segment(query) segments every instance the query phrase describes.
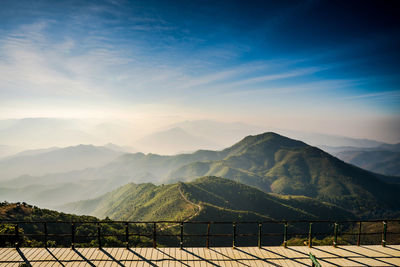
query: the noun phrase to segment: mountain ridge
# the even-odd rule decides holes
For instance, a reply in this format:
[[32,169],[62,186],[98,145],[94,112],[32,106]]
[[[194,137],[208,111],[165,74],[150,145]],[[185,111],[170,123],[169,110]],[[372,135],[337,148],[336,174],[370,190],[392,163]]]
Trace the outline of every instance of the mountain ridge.
[[[189,218],[193,220],[219,220],[215,217],[215,212],[231,216],[235,214],[240,218],[239,214],[249,214],[265,220],[304,218],[312,219],[321,218],[320,214],[326,217],[354,217],[352,214],[334,205],[309,198],[301,197],[299,201],[297,197],[285,198],[265,193],[257,189],[231,180],[218,177],[201,177],[192,182],[184,183],[180,182],[173,184],[156,186],[152,184],[128,184],[102,196],[94,199],[67,204],[60,208],[66,211],[79,214],[88,213],[103,218],[107,217],[117,220],[182,220]],[[309,203],[309,211],[301,210],[301,201]]]
[[[397,178],[378,175],[347,164],[317,148],[300,141],[291,139],[275,133],[268,132],[263,134],[246,137],[232,146],[220,151],[199,150],[194,153],[171,156],[138,153],[132,154],[123,154],[113,161],[101,167],[68,173],[36,178],[24,177],[20,182],[26,181],[32,185],[40,185],[40,180],[45,184],[51,183],[58,184],[59,189],[63,187],[62,180],[66,179],[75,184],[75,189],[64,196],[60,195],[59,199],[72,201],[71,196],[80,196],[76,200],[84,200],[89,192],[94,197],[98,196],[115,189],[127,183],[141,183],[146,182],[159,183],[171,183],[181,181],[189,181],[202,176],[217,176],[226,178],[259,188],[265,192],[270,192],[289,195],[303,195],[342,206],[358,214],[363,214],[367,216],[380,210],[397,211],[399,202],[397,199],[398,187],[389,185],[382,180],[393,180]],[[33,203],[39,199],[29,199],[22,200]]]
[[[199,176],[219,175],[218,171],[225,168],[224,177],[232,179],[255,186],[266,192],[270,191],[282,194],[293,195],[304,195],[344,206],[351,205],[351,209],[369,211],[373,202],[377,206],[384,205],[396,209],[395,203],[400,204],[394,199],[399,189],[392,187],[381,181],[378,175],[348,164],[315,147],[309,146],[303,142],[290,139],[274,133],[265,133],[260,135],[247,137],[227,150],[223,150],[226,154],[225,158],[216,162],[204,162],[200,165],[196,163],[186,165],[174,171],[169,177],[175,181],[180,179],[187,181]],[[235,170],[242,173],[242,169],[248,171],[257,178],[257,183],[251,180],[249,175],[237,176],[229,176],[229,170]]]

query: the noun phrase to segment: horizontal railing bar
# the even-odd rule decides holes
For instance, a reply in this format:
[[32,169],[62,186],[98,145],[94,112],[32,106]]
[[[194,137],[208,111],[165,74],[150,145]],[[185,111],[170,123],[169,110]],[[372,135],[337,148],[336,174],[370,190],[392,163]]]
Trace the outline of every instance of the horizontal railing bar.
[[[47,234],[48,237],[61,237],[65,236],[66,237],[71,236],[71,234],[63,233],[58,234]],[[102,234],[102,236],[109,237],[125,237],[125,234]],[[281,233],[264,233],[260,236],[279,236],[284,235]],[[152,237],[152,234],[129,234],[129,236],[148,237]],[[28,237],[32,236],[39,237],[43,237],[47,235],[43,234],[30,234],[24,233],[23,235]],[[236,236],[257,236],[257,234],[247,233],[237,233]],[[287,236],[297,236],[308,235],[308,233],[288,233]],[[328,232],[326,233],[313,233],[313,236],[322,236],[326,235],[330,236],[333,233]],[[231,236],[234,234],[229,233],[225,234],[209,234],[210,237],[215,236]],[[372,233],[360,233],[360,235],[381,235],[381,232],[374,232]],[[184,234],[184,236],[201,236],[206,237],[208,234]],[[94,238],[98,235],[75,235],[75,237],[90,237]],[[181,236],[178,234],[156,234],[159,236]],[[359,233],[340,233],[340,235],[359,235]],[[15,234],[0,234],[0,237],[15,236]],[[387,232],[387,234],[395,235],[399,235],[399,232]]]
[[[127,224],[125,223],[134,224],[151,224],[155,223],[160,224],[175,224],[179,223],[190,224],[232,224],[234,221],[48,221],[45,220],[41,221],[0,221],[0,224],[23,224],[42,223],[67,224]],[[236,224],[257,224],[261,223],[264,224],[271,223],[275,224],[294,223],[339,223],[359,223],[361,220],[345,220],[341,221],[329,220],[282,220],[278,221],[272,220],[267,221],[235,221]],[[376,219],[372,220],[362,220],[361,223],[375,223],[384,221],[389,222],[400,222],[400,219]]]
[[[211,236],[209,237],[218,236],[232,236],[232,233],[225,234],[184,234],[184,236],[195,236],[202,237]],[[61,233],[59,234],[47,234],[48,237],[68,237],[72,234]],[[107,237],[125,237],[125,234],[102,234],[102,236]],[[152,234],[132,234],[132,233],[128,236],[137,237],[152,237]],[[45,234],[30,234],[25,233],[22,235],[29,237],[45,237]],[[333,233],[328,232],[326,233],[313,233],[313,236],[331,236]],[[260,236],[279,236],[284,235],[281,233],[264,233]],[[287,236],[305,236],[309,234],[304,232],[305,233],[288,233]],[[96,238],[98,235],[74,235],[78,238],[80,237],[89,238]],[[247,233],[237,233],[236,236],[257,236],[257,234]],[[360,235],[381,235],[381,232],[374,232],[372,233],[360,233]],[[181,235],[177,234],[156,234],[159,236],[173,236],[177,237]],[[10,237],[15,236],[15,234],[0,234],[0,237]],[[340,235],[359,235],[359,233],[340,233]],[[396,235],[400,235],[400,232],[387,232],[387,234]]]

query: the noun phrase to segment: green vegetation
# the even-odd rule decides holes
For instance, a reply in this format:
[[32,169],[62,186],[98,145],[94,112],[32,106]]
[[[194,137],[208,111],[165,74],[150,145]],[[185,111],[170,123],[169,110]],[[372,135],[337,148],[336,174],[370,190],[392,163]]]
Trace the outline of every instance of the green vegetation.
[[[130,220],[134,221],[157,220],[221,221],[234,221],[238,222],[274,220],[321,219],[350,219],[354,217],[351,213],[334,205],[306,197],[286,197],[264,192],[256,188],[227,179],[216,177],[204,177],[191,182],[156,186],[152,184],[129,184],[95,199],[68,204],[64,207],[68,212],[83,213],[93,210],[92,214],[103,218],[108,217],[115,220]],[[205,233],[205,225],[199,226],[187,225],[184,231],[188,233]],[[215,225],[212,230],[221,233],[231,233],[230,227],[226,228],[222,225]],[[282,233],[282,225],[268,225],[268,232]],[[256,233],[256,225],[241,226],[241,231]],[[188,238],[186,242],[201,245],[204,240],[196,241],[192,238]],[[269,239],[269,244],[278,244],[281,239]],[[230,238],[217,244],[228,245]],[[306,227],[301,226],[291,226],[294,230]],[[178,229],[171,226],[171,231],[177,233]],[[250,240],[247,244],[253,244],[255,240]],[[328,231],[326,227],[322,229]]]
[[[363,222],[361,230],[360,241],[359,239],[361,245],[380,245],[382,241],[383,223],[381,220],[376,222]],[[337,245],[356,245],[358,241],[359,223],[343,223],[338,225]],[[387,227],[386,244],[389,245],[399,244],[400,242],[400,222],[396,221],[387,221]],[[287,241],[287,245],[292,246],[304,245],[308,245],[308,240],[307,233],[303,234],[305,235],[292,237]],[[313,245],[333,245],[334,238],[333,235],[328,236],[324,235],[317,238],[315,236],[312,241]]]
[[386,184],[381,176],[348,164],[328,154],[317,148],[309,146],[302,142],[293,140],[274,133],[267,133],[260,135],[247,137],[233,146],[222,151],[223,159],[199,163],[197,162],[186,165],[170,173],[170,179],[174,181],[181,180],[189,181],[198,177],[215,175],[220,176],[259,188],[265,192],[272,192],[285,195],[301,195],[314,198],[340,206],[359,215],[368,217],[376,215],[382,210],[398,212],[400,205],[400,200],[397,196],[400,191],[399,186]]
[[[194,153],[171,156],[138,153],[122,155],[117,159],[99,168],[88,169],[66,173],[50,174],[40,177],[24,176],[0,183],[0,193],[4,199],[12,201],[23,201],[52,208],[68,203],[86,199],[89,195],[95,198],[130,183],[171,183],[191,181],[202,176],[216,176],[225,178],[258,188],[263,191],[282,195],[305,196],[336,205],[364,218],[381,217],[384,211],[386,216],[399,216],[400,200],[397,196],[400,191],[400,185],[389,185],[387,181],[395,181],[399,178],[379,175],[348,164],[316,148],[299,141],[293,140],[274,133],[265,133],[254,136],[248,136],[236,144],[222,151],[211,151],[201,150]],[[131,208],[120,210],[121,214],[134,214],[128,217],[155,218],[146,209],[154,210],[144,195],[143,201],[148,204],[133,202]],[[79,208],[82,214],[103,215],[102,211],[93,213],[94,208],[85,202],[86,208]],[[136,191],[136,185],[130,185],[132,190]],[[166,218],[179,218],[169,214]],[[121,209],[115,203],[113,209]],[[178,204],[175,209],[182,209]],[[97,200],[92,204],[97,206]],[[70,207],[67,211],[75,210]]]
[[154,220],[183,220],[191,215],[195,211],[194,207],[183,199],[180,193],[178,184],[157,186],[148,183],[146,184],[128,184],[120,188],[95,199],[68,204],[62,207],[63,210],[79,214],[91,214],[102,218],[109,217],[116,220],[145,221]]
[[[48,221],[47,226],[49,236],[46,244],[51,247],[66,247],[70,246],[71,238],[71,222],[80,222],[75,224],[76,241],[75,246],[80,247],[89,247],[98,246],[97,233],[97,225],[87,223],[90,222],[99,222],[97,218],[90,216],[80,216],[62,213],[29,205],[25,203],[10,203],[4,202],[0,204],[0,238],[0,247],[9,246],[13,246],[18,241],[15,237],[15,224],[11,223],[13,221],[36,222],[34,223],[23,223],[19,224],[20,245],[27,247],[39,247],[44,246],[44,228],[43,221]],[[125,246],[125,241],[123,237],[125,232],[125,225],[118,223],[106,223],[109,219],[101,220],[101,230],[103,235],[116,235],[114,236],[102,236],[102,244],[105,246]],[[149,238],[142,236],[140,240],[136,237],[131,237],[130,246],[149,246],[152,244]],[[131,233],[136,232],[151,233],[151,227],[140,225],[130,225],[129,229]],[[78,237],[80,236],[90,236],[88,237]],[[55,222],[64,222],[62,223],[53,223]],[[60,236],[51,236],[55,234]]]
[[[228,211],[233,214],[237,212],[237,216],[232,217],[232,220],[245,219],[241,213],[250,214],[261,219],[289,220],[294,219],[335,219],[354,218],[352,214],[336,206],[307,197],[287,197],[263,192],[256,188],[227,179],[216,177],[204,177],[191,182],[156,186],[152,184],[129,184],[95,199],[71,203],[63,207],[65,211],[81,214],[88,213],[103,218],[107,217],[117,220],[143,221],[148,220],[183,220],[198,213],[192,220],[217,220],[221,218],[221,213]],[[215,218],[208,213],[209,208],[221,211]]]

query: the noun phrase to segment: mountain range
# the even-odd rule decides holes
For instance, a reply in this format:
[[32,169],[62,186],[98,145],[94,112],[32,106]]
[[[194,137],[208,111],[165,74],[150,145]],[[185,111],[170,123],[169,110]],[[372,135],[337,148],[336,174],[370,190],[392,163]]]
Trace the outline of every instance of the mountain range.
[[[341,208],[326,202],[322,202],[312,198],[301,196],[285,196],[263,192],[258,189],[228,179],[216,177],[203,177],[190,182],[169,184],[157,186],[149,183],[141,184],[128,184],[113,191],[97,198],[71,203],[57,208],[67,212],[81,214],[91,214],[103,218],[110,218],[116,220],[144,221],[161,220],[203,221],[247,222],[289,220],[349,220],[357,218],[354,214]],[[186,225],[185,232],[191,234],[205,234],[205,225]],[[238,231],[248,233],[256,233],[256,224],[242,224],[238,227]],[[231,230],[229,225],[213,225],[213,233],[229,234]],[[282,226],[278,224],[265,224],[265,231],[279,234],[282,230]],[[304,232],[308,225],[299,223],[289,226],[291,232]],[[331,224],[319,224],[315,230],[327,233],[331,232]],[[222,246],[231,245],[231,239],[213,240],[213,244]],[[277,245],[282,242],[280,237],[269,237],[267,243]],[[254,237],[247,240],[241,240],[241,244],[255,245]],[[204,240],[192,240],[188,243],[196,246],[203,245]],[[173,225],[166,224],[163,229],[174,229]]]
[[190,134],[182,129],[183,128],[175,127],[164,131],[160,131],[149,135],[135,142],[135,147],[141,151],[144,152],[161,153],[159,154],[167,155],[180,153],[191,152],[198,150],[199,148],[204,149],[211,149],[222,148],[219,144],[215,143],[212,141],[201,137],[194,134]]
[[193,220],[220,220],[237,221],[256,220],[313,219],[355,218],[350,212],[329,203],[302,196],[292,196],[288,197],[276,194],[266,193],[258,189],[228,179],[210,176],[199,178],[191,182],[162,185],[157,186],[151,183],[139,184],[128,184],[97,198],[67,204],[60,208],[66,212],[80,214],[88,214],[102,218],[108,217],[117,220],[130,220],[134,221],[147,220]]
[[237,122],[221,122],[209,120],[200,120],[184,121],[159,127],[138,121],[98,121],[94,119],[85,120],[53,118],[40,118],[33,118],[0,120],[0,157],[8,156],[27,149],[36,149],[40,148],[73,146],[77,144],[93,144],[98,146],[108,142],[135,147],[137,151],[171,155],[186,152],[191,152],[201,149],[219,150],[239,141],[246,136],[268,131],[277,132],[291,138],[301,140],[316,147],[329,146],[375,147],[385,144],[375,140],[347,137],[329,134],[317,133],[274,128],[264,125],[259,126]]
[[34,177],[30,176],[23,176],[0,183],[0,191],[3,198],[10,201],[24,201],[47,207],[91,198],[95,198],[129,183],[141,184],[139,183],[172,184],[183,181],[190,181],[203,176],[215,176],[227,178],[257,188],[266,193],[274,193],[284,195],[306,196],[321,201],[331,203],[361,216],[372,216],[380,211],[397,212],[400,205],[397,195],[399,191],[398,186],[384,182],[393,179],[397,181],[397,177],[389,177],[373,173],[348,164],[317,148],[295,140],[273,133],[269,132],[259,135],[249,136],[232,146],[220,151],[199,150],[194,153],[166,156],[138,153],[121,155],[111,162],[98,167]]
[[386,184],[380,176],[348,164],[317,148],[308,145],[300,141],[293,140],[274,133],[266,133],[255,136],[248,136],[238,143],[231,147],[219,152],[223,159],[205,162],[196,162],[180,167],[169,174],[171,180],[189,180],[199,176],[214,175],[228,178],[257,187],[266,192],[271,192],[288,195],[304,195],[335,204],[357,212],[369,212],[383,206],[389,209],[395,209],[399,202],[395,200],[399,187]]
[[344,161],[370,171],[386,175],[396,176],[400,176],[400,143],[398,144],[384,144],[377,147],[369,147],[365,148],[355,147],[328,147],[326,146],[322,148],[324,150]]
[[113,160],[123,153],[123,152],[104,147],[89,145],[79,145],[62,148],[57,148],[55,147],[46,149],[28,150],[0,160],[0,181],[10,179],[18,176],[25,175],[39,176],[51,173],[57,173],[88,168],[91,167],[99,167]]

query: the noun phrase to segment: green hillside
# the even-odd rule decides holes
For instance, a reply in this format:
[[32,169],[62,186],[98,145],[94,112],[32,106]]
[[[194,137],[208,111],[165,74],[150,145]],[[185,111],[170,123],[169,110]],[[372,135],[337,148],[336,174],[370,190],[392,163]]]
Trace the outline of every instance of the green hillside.
[[[68,203],[86,199],[88,195],[95,198],[129,183],[141,184],[139,183],[170,184],[182,181],[191,181],[202,176],[214,176],[223,177],[255,187],[263,191],[284,195],[306,196],[331,203],[342,207],[356,214],[369,218],[382,216],[382,210],[387,215],[394,215],[399,212],[400,200],[396,195],[400,192],[399,185],[390,185],[386,182],[395,183],[398,178],[375,174],[346,163],[317,148],[308,145],[300,141],[293,140],[274,133],[266,133],[248,137],[223,151],[211,151],[201,150],[191,154],[184,154],[172,156],[164,156],[139,153],[122,155],[117,159],[101,167],[64,173],[50,174],[40,177],[23,176],[12,180],[0,182],[0,193],[5,201],[23,201],[50,208]],[[133,213],[135,218],[137,210]],[[94,209],[88,209],[91,213]]]
[[[70,246],[71,238],[71,222],[75,222],[76,244],[77,247],[90,247],[98,245],[97,234],[97,225],[88,223],[89,222],[96,222],[100,220],[92,216],[80,216],[58,212],[53,210],[43,209],[23,203],[12,203],[2,202],[0,205],[0,247],[13,246],[17,240],[14,235],[15,233],[15,224],[10,222],[21,221],[26,222],[19,224],[20,245],[27,247],[40,247],[44,246],[44,237],[39,235],[44,235],[44,227],[42,222],[47,221],[48,237],[47,245],[51,247],[66,247]],[[110,221],[107,219],[101,221],[101,230],[104,235],[111,235],[102,237],[102,244],[105,246],[125,246],[124,238],[120,238],[125,234],[125,225],[120,223],[104,223]],[[132,237],[130,241],[130,245],[135,246],[150,246],[152,243],[149,238],[143,237],[140,240],[136,237]],[[128,229],[132,232],[138,232],[147,233],[151,232],[150,226],[134,225],[130,225]],[[89,237],[79,237],[84,235]],[[62,223],[54,223],[56,222],[64,222]]]
[[182,197],[180,193],[178,184],[157,186],[149,184],[128,184],[120,188],[95,199],[68,204],[61,207],[61,209],[70,212],[80,214],[91,214],[103,218],[108,217],[117,220],[144,221],[155,220],[183,220],[195,212],[194,207],[186,202]]
[[[139,153],[122,155],[113,161],[98,168],[91,168],[61,173],[52,173],[41,176],[24,175],[10,180],[0,181],[0,190],[1,200],[6,200],[10,202],[22,201],[44,207],[53,208],[56,206],[79,200],[83,200],[90,196],[97,197],[126,184],[131,183],[143,183],[148,182],[157,183],[166,178],[171,171],[184,165],[194,162],[222,159],[223,155],[217,151],[200,150],[191,154],[183,154],[172,156],[164,156],[153,154],[147,154]],[[55,193],[58,198],[53,198]]]
[[[291,220],[308,219],[341,220],[355,218],[351,213],[334,205],[303,196],[297,197],[286,197],[264,192],[254,187],[249,186],[227,179],[216,177],[203,177],[190,182],[156,186],[152,184],[129,184],[95,199],[68,204],[60,208],[69,212],[81,214],[88,213],[102,218],[107,217],[116,220],[130,220],[135,221],[158,220],[216,221],[253,222],[271,220]],[[188,225],[184,228],[186,233],[205,234],[205,225]],[[221,225],[215,225],[212,230],[216,233],[231,234],[231,226]],[[251,233],[257,230],[256,224],[248,224],[239,226],[239,231]],[[277,224],[267,225],[266,231],[274,233],[281,233],[283,225]],[[305,225],[291,225],[290,229],[295,232],[304,231]],[[226,238],[219,240],[214,240],[215,244],[228,245],[231,239]],[[188,238],[187,243],[193,245],[204,245],[201,241]],[[280,244],[281,238],[270,238],[267,244]],[[323,232],[329,232],[331,227],[326,225],[319,230]],[[245,240],[243,244],[254,245],[254,240]],[[172,226],[171,231],[180,231]],[[168,229],[167,224],[164,229]]]
[[[325,203],[306,197],[284,197],[266,193],[250,186],[226,179],[217,177],[204,177],[191,182],[156,186],[152,184],[129,184],[95,199],[67,204],[61,208],[69,212],[80,214],[89,214],[119,220],[132,220],[136,221],[151,220],[184,220],[189,218],[193,220],[221,220],[221,213],[229,213],[230,220],[247,220],[246,215],[263,220],[303,219],[330,219],[349,218],[353,217],[350,213],[329,203]],[[208,211],[213,209],[218,210],[216,218],[210,215]]]
[[302,195],[333,203],[361,215],[371,216],[381,209],[398,211],[400,202],[396,195],[400,192],[399,187],[386,184],[378,175],[348,164],[328,154],[317,148],[309,146],[302,142],[293,140],[274,133],[267,133],[260,135],[247,137],[235,145],[221,152],[224,156],[222,160],[188,164],[170,173],[170,181],[184,180],[188,181],[201,176],[219,175],[245,184],[254,186],[266,192],[271,192],[286,195]]
[[350,213],[329,203],[318,201],[314,199],[302,196],[293,196],[289,197],[281,196],[269,193],[265,193],[253,187],[242,184],[231,180],[215,177],[203,177],[189,183],[181,183],[182,190],[188,198],[199,204],[206,203],[224,209],[253,212],[275,220],[319,219],[344,219],[354,217]]

